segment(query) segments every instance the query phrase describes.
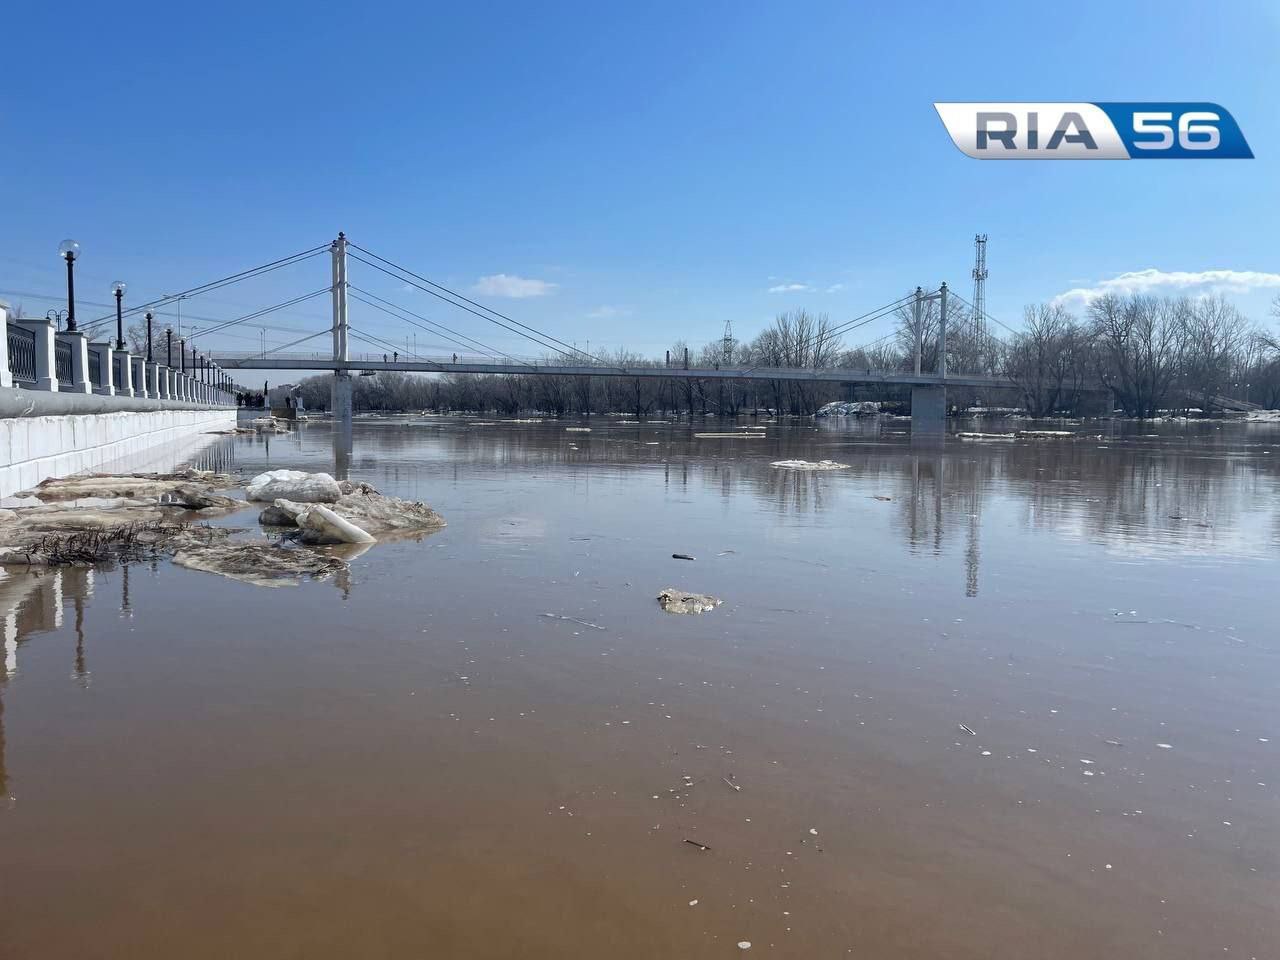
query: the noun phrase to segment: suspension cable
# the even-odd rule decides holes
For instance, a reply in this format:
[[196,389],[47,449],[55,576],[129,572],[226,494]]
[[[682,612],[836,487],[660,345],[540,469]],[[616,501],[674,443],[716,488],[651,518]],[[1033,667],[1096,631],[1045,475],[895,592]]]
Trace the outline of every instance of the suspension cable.
[[[400,277],[396,278],[487,321],[533,341],[539,345],[569,357],[585,356],[602,365],[611,366],[601,359],[576,348],[553,336],[542,332],[509,316],[470,299],[459,293],[415,273],[354,243],[348,244],[375,259],[429,286],[425,287]],[[396,276],[383,267],[357,256],[356,259],[392,276]],[[436,292],[443,291],[448,297]],[[526,333],[516,327],[523,328]]]
[[[838,338],[851,331],[882,318],[900,307],[907,301],[915,297],[915,291],[888,304],[845,322],[828,331],[822,331],[794,345],[797,352],[820,341]],[[759,364],[743,372],[749,373],[762,368]]]
[[[394,353],[399,354],[399,345],[382,337],[373,334],[360,331],[348,324],[348,332],[370,345],[386,350],[390,350]],[[423,359],[420,355],[413,351],[406,349],[405,356],[416,360]]]
[[[373,299],[387,306],[381,306],[359,297],[355,298],[391,316],[416,326],[420,326],[407,318],[391,312],[388,307],[414,317],[433,328],[430,332],[441,335],[440,330],[469,342],[470,346],[455,340],[450,341],[466,349],[477,348],[491,356],[501,356],[518,363],[515,358],[453,329],[426,318],[357,286],[349,284],[350,289]],[[444,339],[451,339],[447,335]]]
[[[219,280],[196,286],[172,295],[168,295],[122,311],[121,316],[128,316],[182,299],[203,295],[225,286],[256,277],[302,262],[328,250],[330,244],[324,244],[296,254],[230,275]],[[90,332],[116,319],[116,315],[111,313],[82,325],[86,332]]]
[[230,327],[280,310],[331,292],[331,287],[325,287],[311,293],[267,307],[233,320],[225,321],[213,327],[199,330],[184,339],[189,343],[193,342],[197,336],[201,337],[216,334]]

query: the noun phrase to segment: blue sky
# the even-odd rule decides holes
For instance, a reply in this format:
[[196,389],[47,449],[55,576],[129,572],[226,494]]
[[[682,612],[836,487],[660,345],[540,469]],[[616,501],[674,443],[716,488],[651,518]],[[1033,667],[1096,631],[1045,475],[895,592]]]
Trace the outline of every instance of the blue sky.
[[[83,244],[77,287],[81,299],[106,304],[111,280],[126,279],[135,303],[328,241],[341,229],[362,245],[572,342],[658,353],[677,337],[697,344],[720,337],[726,318],[749,337],[781,310],[803,307],[845,319],[944,278],[968,297],[974,232],[989,234],[989,312],[1014,323],[1023,305],[1144,269],[1153,292],[1199,292],[1212,287],[1165,275],[1238,270],[1226,289],[1259,322],[1280,282],[1280,144],[1275,97],[1280,90],[1280,8],[1273,3],[1181,4],[733,4],[366,4],[341,16],[320,4],[15,4],[8,10],[0,158],[0,296],[41,315],[64,286],[55,246],[66,236]],[[1258,159],[1249,161],[987,163],[966,158],[952,146],[931,105],[936,100],[1212,100],[1233,112]],[[229,318],[328,284],[323,259],[183,305],[188,317]],[[351,281],[512,353],[537,350],[353,263]],[[322,299],[272,317],[268,346],[328,325]],[[400,342],[411,329],[353,304],[353,325]],[[248,328],[209,345],[253,350],[261,333]]]

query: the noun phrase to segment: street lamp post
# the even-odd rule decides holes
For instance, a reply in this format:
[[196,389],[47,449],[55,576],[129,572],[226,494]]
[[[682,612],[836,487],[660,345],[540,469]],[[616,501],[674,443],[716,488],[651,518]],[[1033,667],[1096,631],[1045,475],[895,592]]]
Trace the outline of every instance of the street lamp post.
[[67,273],[68,301],[67,332],[72,333],[77,332],[74,301],[74,263],[80,252],[80,246],[76,241],[69,239],[62,241],[58,248],[59,255],[66,261]]
[[180,372],[184,377],[186,374],[186,360],[185,339],[180,337],[179,341],[180,351]]
[[152,326],[153,316],[153,312],[149,309],[145,313],[146,327],[146,359],[148,363],[153,362]]
[[172,366],[172,328],[166,328],[166,365],[170,370]]
[[122,304],[123,296],[126,290],[126,284],[122,281],[115,281],[112,285],[112,290],[114,295],[116,308],[117,333],[116,350],[124,350],[122,315]]

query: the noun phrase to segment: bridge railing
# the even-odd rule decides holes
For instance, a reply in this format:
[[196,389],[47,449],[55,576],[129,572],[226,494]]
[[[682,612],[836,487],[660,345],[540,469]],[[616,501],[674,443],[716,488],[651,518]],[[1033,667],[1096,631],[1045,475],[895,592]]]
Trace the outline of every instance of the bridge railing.
[[[383,371],[489,374],[532,372],[554,375],[588,375],[597,370],[601,375],[657,377],[697,377],[702,373],[718,379],[747,378],[761,380],[769,379],[899,383],[904,385],[940,382],[934,373],[916,376],[905,370],[856,368],[770,367],[760,365],[685,367],[683,363],[635,362],[622,366],[583,355],[567,357],[496,357],[471,354],[465,355],[429,356],[389,352],[385,354],[359,353],[349,355],[347,370],[353,373],[375,373]],[[332,353],[328,351],[302,352],[246,352],[219,352],[217,362],[232,368],[269,370],[277,369],[325,371],[335,369]],[[982,374],[969,374],[956,371],[948,374],[945,382],[956,386],[1005,387],[1012,384],[1007,378]]]

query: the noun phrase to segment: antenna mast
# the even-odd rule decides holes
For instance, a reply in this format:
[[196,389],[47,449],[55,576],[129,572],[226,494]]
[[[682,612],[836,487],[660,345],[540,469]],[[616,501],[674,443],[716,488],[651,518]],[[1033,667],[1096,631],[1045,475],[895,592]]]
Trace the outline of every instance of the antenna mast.
[[722,343],[722,362],[724,366],[729,366],[732,362],[734,342],[731,319],[726,319]]
[[974,284],[972,321],[976,339],[979,344],[983,342],[985,335],[985,282],[988,276],[988,272],[986,264],[986,254],[987,234],[975,235],[974,245],[975,249],[975,263],[972,273]]

